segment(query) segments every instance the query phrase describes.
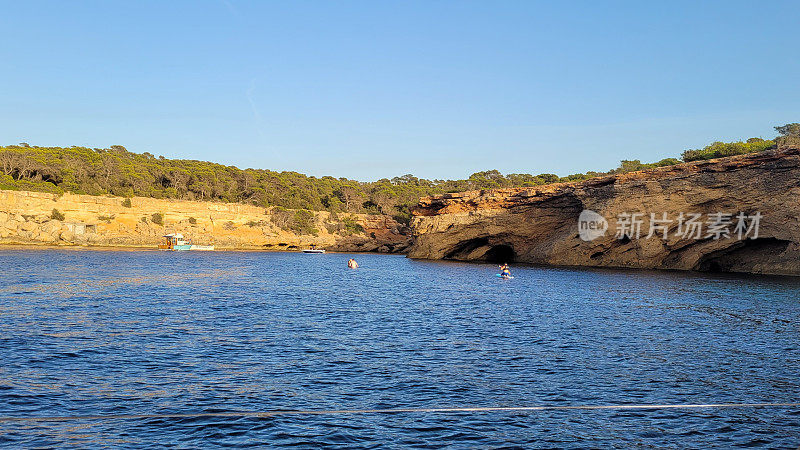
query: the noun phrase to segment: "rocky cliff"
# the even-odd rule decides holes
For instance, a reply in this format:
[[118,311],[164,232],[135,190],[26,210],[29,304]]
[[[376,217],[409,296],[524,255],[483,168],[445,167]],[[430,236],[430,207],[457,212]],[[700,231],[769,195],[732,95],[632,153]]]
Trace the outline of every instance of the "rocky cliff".
[[596,178],[582,182],[523,188],[476,191],[423,198],[413,212],[412,227],[415,241],[408,254],[415,258],[521,262],[552,265],[697,270],[800,275],[800,149],[789,148],[747,155],[683,164],[644,171]]
[[374,251],[390,253],[403,251],[410,243],[410,237],[403,225],[386,216],[359,214],[342,214],[335,216],[327,212],[305,213],[303,231],[293,230],[285,224],[294,217],[295,211],[267,209],[251,205],[224,203],[167,200],[135,197],[130,199],[70,194],[59,195],[37,192],[0,190],[0,244],[28,244],[113,246],[155,248],[165,233],[181,233],[198,244],[211,244],[220,249],[257,249],[290,250],[312,245],[339,251]]

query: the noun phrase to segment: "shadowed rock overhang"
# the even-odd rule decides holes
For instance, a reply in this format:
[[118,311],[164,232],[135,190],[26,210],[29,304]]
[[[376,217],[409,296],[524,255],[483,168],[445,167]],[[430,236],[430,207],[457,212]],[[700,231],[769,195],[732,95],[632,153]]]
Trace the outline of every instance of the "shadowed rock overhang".
[[[474,191],[423,198],[413,210],[412,226],[415,240],[408,254],[413,258],[500,262],[522,262],[554,265],[667,269],[800,275],[800,149],[785,149],[678,165],[624,174],[600,177],[580,182],[531,187]],[[608,228],[605,233],[591,240],[582,239],[578,227],[578,218],[583,210],[591,210],[606,219]],[[728,237],[716,239],[705,234],[716,213],[732,214]],[[739,240],[734,230],[739,212],[748,218],[761,213],[757,237],[752,232]],[[686,236],[678,220],[681,214],[701,214],[704,230],[700,236]],[[631,233],[619,239],[617,235],[623,215],[640,212],[642,221],[640,234]],[[648,238],[652,212],[658,220],[665,213],[670,220]]]

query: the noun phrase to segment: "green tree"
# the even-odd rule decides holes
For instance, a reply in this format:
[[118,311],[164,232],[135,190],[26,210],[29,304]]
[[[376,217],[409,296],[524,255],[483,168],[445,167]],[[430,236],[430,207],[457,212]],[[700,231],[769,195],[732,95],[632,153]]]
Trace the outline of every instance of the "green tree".
[[790,123],[780,126],[776,126],[775,129],[781,136],[789,136],[800,137],[800,123]]
[[800,149],[800,123],[792,123],[781,126],[775,127],[776,131],[781,135],[776,140],[777,147],[782,150],[791,148]]

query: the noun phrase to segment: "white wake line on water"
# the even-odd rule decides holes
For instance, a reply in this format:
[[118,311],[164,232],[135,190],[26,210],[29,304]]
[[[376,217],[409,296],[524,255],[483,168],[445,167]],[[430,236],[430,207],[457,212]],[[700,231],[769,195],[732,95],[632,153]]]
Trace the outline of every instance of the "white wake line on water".
[[336,415],[410,413],[512,412],[553,411],[592,410],[645,410],[680,409],[737,408],[800,407],[800,403],[711,403],[709,404],[650,404],[586,405],[542,406],[495,407],[462,407],[416,408],[365,409],[319,410],[289,410],[216,412],[145,414],[89,415],[55,416],[30,416],[26,417],[0,416],[0,422],[39,422],[93,420],[164,419],[198,418],[215,417],[268,417],[294,415]]

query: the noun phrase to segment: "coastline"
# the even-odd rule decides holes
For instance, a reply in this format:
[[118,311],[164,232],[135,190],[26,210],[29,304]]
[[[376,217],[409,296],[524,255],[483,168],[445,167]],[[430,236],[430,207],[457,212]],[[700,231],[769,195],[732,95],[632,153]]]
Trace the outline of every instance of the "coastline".
[[[0,243],[0,251],[7,250],[14,250],[21,251],[28,250],[32,251],[49,250],[99,251],[148,251],[167,252],[168,250],[160,249],[154,246],[112,245],[67,244],[29,243],[6,242]],[[260,248],[256,247],[220,247],[213,250],[200,252],[186,251],[181,253],[203,253],[205,254],[219,252],[245,252],[268,253],[303,253],[301,249]],[[386,253],[386,252],[350,250],[326,250],[325,254],[359,254],[392,255],[405,256],[405,252]]]
[[132,248],[157,248],[166,234],[180,233],[199,245],[214,245],[216,249],[274,251],[289,251],[313,246],[331,251],[373,251],[381,253],[401,253],[412,243],[406,226],[387,215],[333,213],[325,211],[289,210],[242,204],[158,199],[139,197],[131,198],[69,194],[59,195],[41,192],[0,190],[0,245],[51,245],[56,247],[89,246]]
[[[412,227],[415,240],[407,256],[419,259],[448,259],[468,261],[521,262],[557,266],[662,269],[707,272],[726,272],[800,276],[800,228],[797,199],[800,194],[800,149],[788,148],[677,165],[590,179],[585,181],[532,187],[463,192],[423,198],[413,211]],[[698,216],[697,234],[681,231],[682,217]],[[581,221],[592,216],[598,232],[591,236],[581,234]],[[715,238],[708,234],[715,222],[711,219],[724,216],[729,219]],[[746,218],[737,238],[737,216]],[[635,213],[640,219],[635,231],[630,222]],[[656,221],[661,223],[658,234],[654,233]]]

